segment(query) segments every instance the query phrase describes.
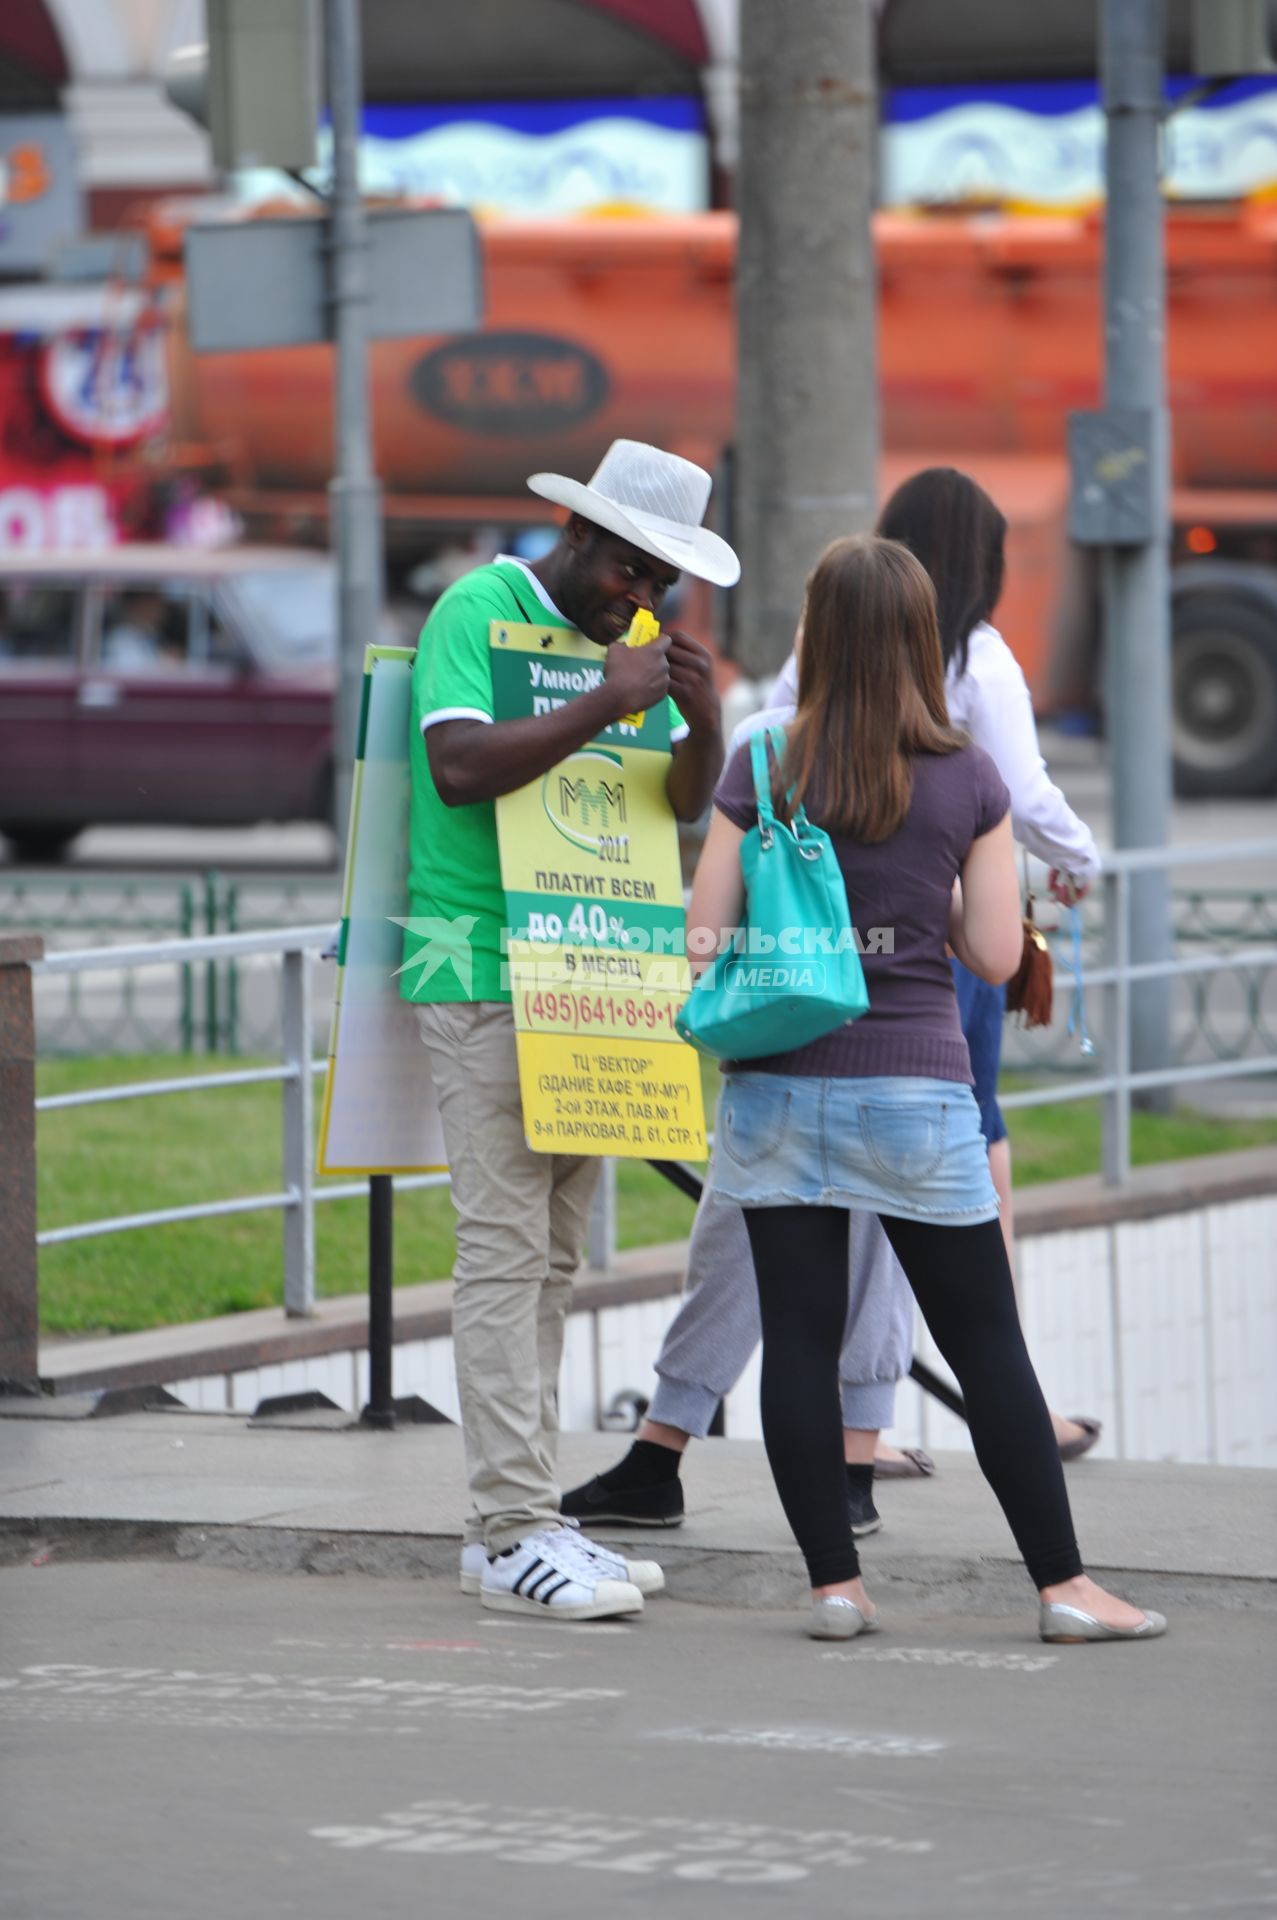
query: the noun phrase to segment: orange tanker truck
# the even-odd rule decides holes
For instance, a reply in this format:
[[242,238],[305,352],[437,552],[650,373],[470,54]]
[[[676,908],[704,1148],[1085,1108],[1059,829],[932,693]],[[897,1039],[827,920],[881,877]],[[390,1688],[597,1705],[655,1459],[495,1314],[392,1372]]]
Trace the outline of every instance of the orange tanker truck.
[[[535,523],[544,511],[522,486],[533,467],[587,473],[613,436],[649,438],[716,468],[732,444],[734,411],[733,215],[682,218],[483,223],[487,321],[472,335],[381,342],[371,349],[376,448],[391,553],[423,553],[451,529]],[[1096,596],[1091,562],[1067,541],[1066,413],[1100,402],[1102,224],[1097,218],[966,213],[877,215],[884,490],[913,467],[941,461],[966,468],[995,495],[1012,525],[1007,587],[999,618],[1044,712],[1095,705],[1098,674]],[[1175,754],[1181,791],[1259,793],[1277,785],[1277,204],[1171,208],[1168,215],[1169,373],[1173,428]],[[172,330],[172,429],[184,460],[197,453],[219,471],[231,501],[258,532],[320,533],[332,456],[330,350],[321,348],[195,357],[180,323]],[[179,230],[157,222],[157,253],[176,264]]]

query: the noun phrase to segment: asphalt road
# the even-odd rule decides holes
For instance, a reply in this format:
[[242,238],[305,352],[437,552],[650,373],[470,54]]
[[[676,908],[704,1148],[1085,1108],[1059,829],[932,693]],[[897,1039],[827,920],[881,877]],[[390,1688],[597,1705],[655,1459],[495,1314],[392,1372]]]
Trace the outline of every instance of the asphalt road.
[[0,838],[0,867],[17,874],[39,873],[53,878],[88,873],[141,872],[197,874],[207,870],[293,874],[304,873],[328,877],[335,893],[341,888],[337,843],[331,831],[318,823],[266,823],[250,828],[219,828],[152,825],[90,827],[73,842],[61,862],[28,866],[14,861],[10,845]]
[[740,1613],[655,1599],[639,1623],[567,1627],[485,1614],[443,1580],[262,1576],[161,1563],[59,1564],[57,1558],[0,1571],[1,1910],[13,1920],[285,1915],[547,1920],[632,1912],[683,1916],[1035,1916],[1246,1916],[1277,1912],[1273,1798],[1271,1613],[1180,1609],[1167,1640],[1136,1646],[1046,1648],[1035,1639],[1031,1596],[1010,1616],[943,1614],[896,1601],[882,1635],[838,1648],[807,1642],[792,1614]]

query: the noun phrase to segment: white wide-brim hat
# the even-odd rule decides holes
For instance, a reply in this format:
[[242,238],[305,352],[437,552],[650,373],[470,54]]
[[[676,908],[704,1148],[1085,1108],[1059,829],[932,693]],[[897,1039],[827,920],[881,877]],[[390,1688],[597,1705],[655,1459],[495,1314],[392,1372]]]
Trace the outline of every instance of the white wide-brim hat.
[[618,438],[608,449],[588,484],[543,471],[528,477],[529,490],[579,515],[676,568],[720,586],[733,586],[740,577],[740,563],[731,546],[701,524],[711,493],[712,477],[695,463],[646,444]]

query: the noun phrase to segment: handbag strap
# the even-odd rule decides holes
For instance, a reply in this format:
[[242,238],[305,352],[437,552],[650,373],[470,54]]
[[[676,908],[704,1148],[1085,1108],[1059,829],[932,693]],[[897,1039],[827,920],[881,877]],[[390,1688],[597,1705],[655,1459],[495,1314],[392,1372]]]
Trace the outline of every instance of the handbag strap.
[[[787,740],[784,729],[778,725],[756,732],[749,741],[761,837],[765,846],[769,846],[778,826],[774,813],[768,747],[774,753],[778,768],[781,763]],[[801,802],[794,810],[787,830],[807,857],[816,857],[815,842],[822,838],[811,826]]]
[[759,822],[765,839],[774,833],[776,825],[773,805],[768,747],[777,743],[783,748],[784,735],[781,729],[773,727],[765,730],[761,729],[752,735],[750,742],[751,761]]

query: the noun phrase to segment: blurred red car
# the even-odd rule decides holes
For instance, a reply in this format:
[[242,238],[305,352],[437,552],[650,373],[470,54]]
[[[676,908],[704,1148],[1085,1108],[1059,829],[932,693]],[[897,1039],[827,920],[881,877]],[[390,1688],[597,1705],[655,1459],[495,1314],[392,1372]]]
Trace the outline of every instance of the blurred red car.
[[328,820],[331,809],[337,606],[333,565],[329,557],[291,549],[245,548],[204,551],[126,545],[103,553],[0,553],[0,829],[23,858],[56,858],[88,824],[148,823],[235,826],[270,820]]

